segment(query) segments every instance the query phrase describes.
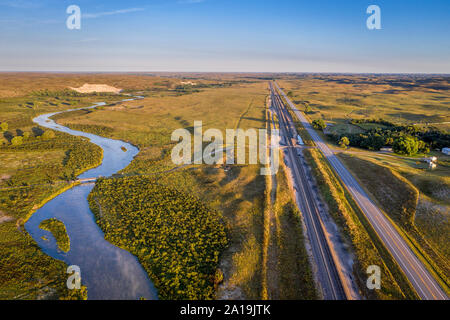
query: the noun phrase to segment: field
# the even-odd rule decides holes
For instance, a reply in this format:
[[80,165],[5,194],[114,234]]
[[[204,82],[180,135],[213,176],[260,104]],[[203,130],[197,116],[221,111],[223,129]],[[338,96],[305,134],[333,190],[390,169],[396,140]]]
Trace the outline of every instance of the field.
[[[342,124],[346,125],[349,119],[358,119],[381,118],[395,123],[437,126],[446,131],[450,130],[450,113],[449,77],[441,76],[430,77],[422,76],[356,75],[307,75],[295,77],[291,79],[278,81],[285,92],[289,93],[295,103],[303,110],[308,106],[312,109],[307,113],[311,119],[323,119],[328,123],[336,125]],[[348,130],[359,130],[349,125]],[[369,128],[358,128],[363,130]]]

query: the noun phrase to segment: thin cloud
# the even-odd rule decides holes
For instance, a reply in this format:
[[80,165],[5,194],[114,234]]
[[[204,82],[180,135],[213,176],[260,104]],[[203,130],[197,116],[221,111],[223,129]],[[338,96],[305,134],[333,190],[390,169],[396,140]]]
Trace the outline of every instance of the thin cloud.
[[181,4],[193,4],[205,2],[207,0],[179,0],[178,3]]
[[96,42],[100,39],[96,38],[84,38],[86,39],[81,39],[77,41],[74,42],[81,43]]
[[82,12],[82,18],[89,19],[97,18],[101,17],[114,15],[121,14],[136,12],[142,11],[146,10],[143,8],[131,8],[127,9],[123,9],[111,11],[96,13],[88,14],[90,13],[84,14]]
[[13,8],[22,9],[34,9],[39,7],[42,5],[37,1],[17,0],[1,0],[0,3],[0,5],[9,7]]

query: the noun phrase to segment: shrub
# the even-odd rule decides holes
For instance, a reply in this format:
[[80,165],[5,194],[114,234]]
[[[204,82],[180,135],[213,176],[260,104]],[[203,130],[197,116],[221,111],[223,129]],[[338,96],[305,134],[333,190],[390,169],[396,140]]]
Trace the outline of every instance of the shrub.
[[55,138],[55,134],[54,131],[49,130],[45,131],[42,135],[42,139],[48,140],[51,139]]
[[417,153],[419,149],[419,141],[415,138],[408,136],[403,136],[401,137],[400,137],[394,141],[393,149],[396,153],[400,154],[409,155],[413,155]]
[[324,130],[327,126],[324,121],[323,119],[317,119],[319,120],[314,120],[312,123],[313,127],[317,130]]
[[4,132],[8,130],[8,123],[6,122],[2,122],[0,125],[0,129],[3,133]]
[[14,146],[18,146],[23,144],[23,137],[19,136],[17,136],[13,138],[12,137],[11,144]]
[[349,146],[350,142],[348,138],[344,136],[344,137],[341,138],[339,142],[339,146],[343,148],[347,148]]
[[305,103],[305,113],[308,114],[312,112],[312,109],[309,104]]

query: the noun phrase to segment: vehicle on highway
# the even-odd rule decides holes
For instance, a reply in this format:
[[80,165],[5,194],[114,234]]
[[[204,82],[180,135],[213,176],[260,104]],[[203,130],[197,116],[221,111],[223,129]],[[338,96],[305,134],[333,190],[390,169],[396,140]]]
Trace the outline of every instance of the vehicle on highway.
[[303,146],[304,144],[304,143],[300,135],[297,135],[297,141],[298,145]]

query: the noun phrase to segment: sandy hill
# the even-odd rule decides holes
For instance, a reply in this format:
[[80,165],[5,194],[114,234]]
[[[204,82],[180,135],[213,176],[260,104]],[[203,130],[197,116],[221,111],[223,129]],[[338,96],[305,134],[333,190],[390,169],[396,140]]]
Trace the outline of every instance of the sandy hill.
[[108,85],[102,84],[84,84],[84,85],[78,88],[72,88],[71,86],[71,89],[81,93],[103,92],[114,93],[119,93],[123,90]]

